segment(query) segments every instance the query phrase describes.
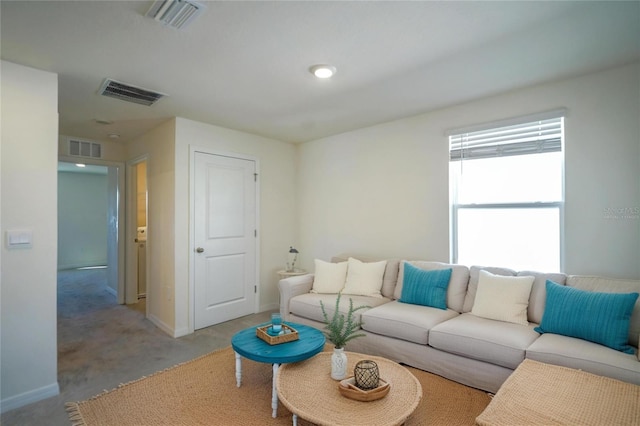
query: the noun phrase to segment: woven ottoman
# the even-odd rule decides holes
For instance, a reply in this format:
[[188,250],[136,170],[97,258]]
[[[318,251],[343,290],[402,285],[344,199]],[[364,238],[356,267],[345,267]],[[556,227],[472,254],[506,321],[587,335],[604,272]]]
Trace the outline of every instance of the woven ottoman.
[[528,360],[524,360],[505,382],[487,407],[476,419],[476,423],[481,426],[570,425],[590,426],[617,425],[640,425],[640,386],[593,374],[578,370]]

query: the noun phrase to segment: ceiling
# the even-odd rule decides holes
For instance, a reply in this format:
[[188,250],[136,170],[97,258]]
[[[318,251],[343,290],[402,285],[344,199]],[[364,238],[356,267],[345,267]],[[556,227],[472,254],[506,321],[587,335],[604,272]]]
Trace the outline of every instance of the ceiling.
[[[522,87],[599,70],[640,60],[640,2],[583,1],[464,1],[352,1],[203,1],[207,9],[184,30],[169,28],[144,15],[153,1],[0,1],[1,59],[59,74],[60,134],[105,141],[109,134],[120,134],[120,141],[128,142],[171,117],[177,116],[294,143],[308,141],[489,96]],[[105,77],[170,95],[151,107],[97,95]],[[311,65],[327,62],[338,69],[331,80],[317,80],[308,70]]]

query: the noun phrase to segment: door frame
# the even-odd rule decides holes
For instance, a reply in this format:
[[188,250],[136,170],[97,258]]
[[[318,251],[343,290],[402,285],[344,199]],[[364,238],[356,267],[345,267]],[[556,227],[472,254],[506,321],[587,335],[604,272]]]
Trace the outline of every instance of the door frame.
[[195,222],[194,218],[195,212],[195,159],[196,153],[200,153],[251,161],[255,163],[256,184],[255,191],[256,226],[257,235],[254,240],[255,246],[255,265],[256,289],[254,304],[254,313],[259,312],[261,290],[260,267],[260,243],[261,239],[260,218],[260,165],[259,158],[254,156],[234,152],[218,150],[198,146],[190,145],[189,170],[189,193],[190,197],[189,206],[189,309],[189,333],[195,332],[195,256],[196,252],[195,241]]
[[118,173],[117,185],[118,197],[118,219],[117,252],[117,304],[125,304],[125,272],[126,268],[125,261],[125,246],[124,241],[126,224],[125,209],[127,194],[125,187],[126,174],[125,169],[125,163],[88,158],[59,155],[58,162],[77,163],[83,163],[85,164],[116,168]]
[[[126,162],[127,171],[127,198],[126,221],[126,234],[125,238],[126,252],[126,289],[125,300],[127,304],[134,304],[138,302],[138,248],[136,243],[134,233],[137,233],[137,190],[136,186],[137,178],[137,174],[136,165],[144,161],[147,163],[147,195],[149,191],[148,180],[149,154],[144,154]],[[147,240],[146,245],[148,251],[149,243],[149,210],[147,205]],[[147,286],[147,299],[145,316],[148,316],[149,302],[149,286]],[[146,270],[146,275],[148,278],[149,265],[149,261],[147,261],[145,266]]]

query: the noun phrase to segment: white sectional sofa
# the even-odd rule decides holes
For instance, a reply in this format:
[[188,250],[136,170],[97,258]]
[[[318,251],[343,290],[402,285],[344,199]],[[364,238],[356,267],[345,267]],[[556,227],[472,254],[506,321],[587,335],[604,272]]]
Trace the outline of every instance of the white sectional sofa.
[[[368,309],[358,311],[365,336],[348,342],[347,350],[385,357],[479,389],[495,393],[513,370],[526,358],[547,363],[574,368],[640,385],[640,360],[638,356],[638,342],[640,331],[640,300],[635,300],[631,293],[640,293],[640,280],[628,280],[525,271],[519,272],[504,268],[452,265],[436,262],[386,259],[377,294],[348,287],[349,279],[343,288],[339,311],[348,310],[349,299],[353,299],[354,306],[367,305]],[[596,296],[600,293],[616,294],[615,301],[623,298],[631,313],[625,345],[617,349],[582,338],[570,337],[561,329],[574,322],[575,306],[561,298],[576,293],[569,289],[579,289],[578,296]],[[323,328],[320,300],[326,306],[329,313],[333,312],[339,284],[327,285],[327,270],[337,270],[328,264],[322,266],[322,276],[314,285],[315,275],[311,274],[284,279],[279,282],[281,314],[285,320]],[[419,270],[418,275],[432,276],[422,271],[451,271],[446,293],[446,309],[406,302],[416,285],[409,283],[403,296],[404,271],[413,278],[415,269],[405,266],[406,262]],[[507,281],[523,288],[532,280],[524,305],[509,305],[511,287],[495,287],[502,277],[534,277]],[[380,260],[344,255],[332,258],[332,264],[349,265],[359,259],[366,264],[369,271]],[[603,323],[592,324],[592,332],[609,341],[609,329],[620,331],[619,322],[612,325]],[[521,313],[527,318],[500,317],[506,305],[527,311]],[[489,289],[506,288],[505,294],[491,293]],[[361,274],[355,278],[372,280],[371,275]],[[499,314],[497,320],[490,310],[493,305]],[[550,284],[549,308],[547,312],[547,288]],[[548,329],[539,329],[540,324]]]

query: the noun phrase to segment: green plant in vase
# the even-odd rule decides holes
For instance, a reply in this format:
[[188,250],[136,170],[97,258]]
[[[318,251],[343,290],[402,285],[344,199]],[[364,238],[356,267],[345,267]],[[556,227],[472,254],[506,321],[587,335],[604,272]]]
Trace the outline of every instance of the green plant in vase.
[[357,311],[369,308],[369,306],[364,305],[354,308],[353,299],[349,298],[349,309],[346,315],[340,312],[339,309],[341,294],[339,293],[336,299],[335,308],[333,315],[330,319],[321,300],[320,303],[325,324],[324,335],[335,347],[331,358],[332,362],[331,377],[337,380],[343,380],[346,376],[347,358],[344,349],[348,342],[358,337],[363,337],[366,335],[359,332],[363,321],[356,320],[354,315]]

